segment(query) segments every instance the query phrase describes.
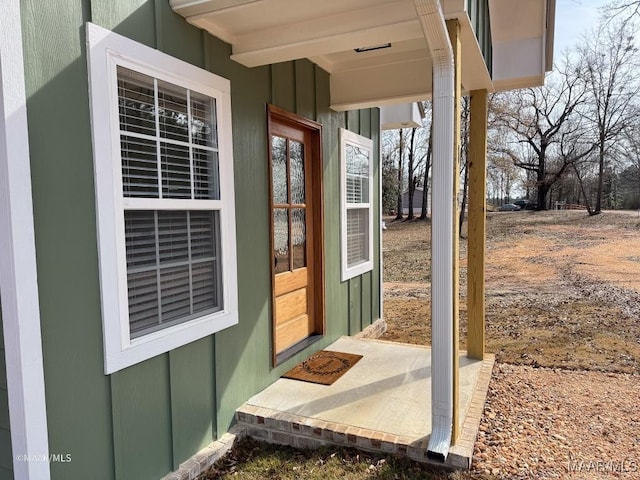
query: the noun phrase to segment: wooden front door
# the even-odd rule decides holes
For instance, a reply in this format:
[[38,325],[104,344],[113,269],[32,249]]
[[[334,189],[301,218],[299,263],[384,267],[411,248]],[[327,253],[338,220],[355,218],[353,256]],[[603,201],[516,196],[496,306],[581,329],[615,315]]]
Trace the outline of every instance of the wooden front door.
[[322,244],[321,194],[320,127],[313,122],[269,106],[269,154],[271,194],[270,209],[272,237],[271,242],[272,259],[273,327],[273,341],[274,363],[278,363],[287,352],[295,353],[297,346],[304,346],[310,339],[323,333]]

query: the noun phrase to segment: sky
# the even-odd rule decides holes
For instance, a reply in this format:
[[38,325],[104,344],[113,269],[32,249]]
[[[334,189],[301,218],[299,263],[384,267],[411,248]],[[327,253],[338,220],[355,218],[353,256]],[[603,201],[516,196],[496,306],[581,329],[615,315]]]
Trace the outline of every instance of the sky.
[[554,44],[554,61],[559,61],[562,57],[562,52],[571,47],[580,41],[581,35],[585,34],[592,28],[597,26],[600,14],[598,8],[611,2],[608,0],[557,0],[556,7],[555,41]]

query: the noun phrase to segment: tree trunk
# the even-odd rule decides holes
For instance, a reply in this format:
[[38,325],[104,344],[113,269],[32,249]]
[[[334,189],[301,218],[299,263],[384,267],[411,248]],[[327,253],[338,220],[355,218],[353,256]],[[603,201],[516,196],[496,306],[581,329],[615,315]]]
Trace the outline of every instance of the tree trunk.
[[414,152],[415,148],[415,135],[417,128],[413,128],[412,131],[410,144],[409,148],[408,169],[408,215],[406,220],[412,220],[415,218],[414,214],[413,203],[415,188],[416,183],[414,177],[414,166],[415,156]]
[[465,213],[468,195],[468,173],[469,167],[467,159],[466,164],[464,171],[463,184],[463,191],[461,207],[459,215],[459,236],[462,237],[463,224],[465,217]]
[[549,190],[550,186],[545,183],[546,167],[545,160],[546,162],[546,151],[547,150],[543,149],[538,161],[537,180],[537,210],[540,211],[546,210],[546,197]]
[[428,197],[429,189],[428,185],[430,166],[431,168],[432,145],[433,125],[431,125],[429,135],[426,158],[425,163],[425,167],[423,187],[423,192],[421,214],[419,218],[426,221],[428,213]]
[[598,183],[596,195],[596,202],[593,211],[590,215],[596,215],[601,213],[604,174],[604,161],[605,157],[604,152],[604,141],[601,134],[599,150],[599,162],[598,179]]
[[591,208],[588,197],[587,193],[586,193],[584,185],[578,169],[574,162],[574,169],[576,173],[576,177],[577,177],[581,192],[584,197],[587,210],[589,215],[591,216],[593,215],[593,211]]
[[539,184],[537,188],[537,195],[538,199],[537,204],[537,210],[540,211],[546,210],[546,208],[547,194],[549,190],[549,186],[543,184]]
[[403,204],[402,200],[403,194],[403,152],[403,132],[400,128],[399,135],[399,149],[398,172],[398,184],[397,211],[395,220],[403,220]]

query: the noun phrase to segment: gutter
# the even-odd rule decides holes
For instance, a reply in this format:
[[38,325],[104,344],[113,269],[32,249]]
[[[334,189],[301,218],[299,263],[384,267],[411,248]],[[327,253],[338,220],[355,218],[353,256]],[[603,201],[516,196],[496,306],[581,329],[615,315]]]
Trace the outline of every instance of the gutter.
[[454,156],[454,82],[455,76],[453,52],[439,0],[413,0],[420,24],[432,56],[433,72],[433,169],[432,192],[432,294],[432,344],[431,355],[432,431],[429,441],[427,454],[430,458],[442,461],[446,460],[452,440],[453,412],[453,284],[453,220],[456,195],[454,188],[453,162]]

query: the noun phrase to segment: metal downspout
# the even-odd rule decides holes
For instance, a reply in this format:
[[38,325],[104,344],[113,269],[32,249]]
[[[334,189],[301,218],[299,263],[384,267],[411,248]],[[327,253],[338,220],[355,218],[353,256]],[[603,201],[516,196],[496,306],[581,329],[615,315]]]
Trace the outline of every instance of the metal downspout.
[[431,267],[432,295],[432,347],[431,351],[432,393],[432,429],[427,452],[429,457],[445,461],[452,441],[453,395],[453,224],[454,187],[453,183],[454,135],[454,56],[439,0],[413,0],[423,33],[432,55],[433,73],[433,142],[432,221],[432,262]]

